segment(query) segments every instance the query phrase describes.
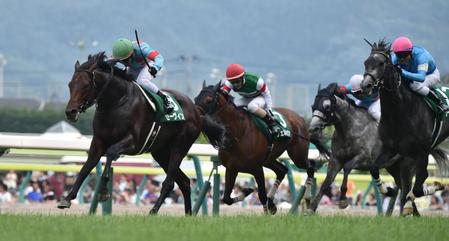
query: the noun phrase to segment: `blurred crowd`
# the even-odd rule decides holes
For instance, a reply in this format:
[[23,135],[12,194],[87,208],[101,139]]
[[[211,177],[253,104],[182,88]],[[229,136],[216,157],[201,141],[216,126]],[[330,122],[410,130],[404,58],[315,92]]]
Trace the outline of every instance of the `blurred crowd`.
[[[5,173],[0,173],[0,204],[17,203],[41,203],[56,202],[66,195],[70,191],[74,184],[76,179],[76,173],[70,173],[40,172],[36,171],[32,172],[31,177],[26,178],[28,172],[20,172],[10,171]],[[164,176],[150,176],[144,179],[143,175],[126,175],[120,174],[114,176],[112,197],[115,204],[128,205],[153,205],[156,201],[160,194],[161,184],[163,180]],[[373,192],[367,193],[367,198],[363,198],[364,191],[356,190],[355,184],[348,180],[347,191],[348,202],[351,206],[370,207],[376,206],[377,202]],[[235,185],[231,196],[239,196],[242,192],[242,188],[247,187],[252,187],[256,190],[251,194],[243,201],[233,205],[249,206],[260,205],[255,186],[253,180],[248,178],[243,178],[238,180]],[[430,210],[444,210],[449,211],[449,187],[444,191],[438,192],[426,199],[425,209]],[[289,209],[291,201],[291,192],[286,180],[279,187],[275,197],[275,203]],[[334,206],[338,205],[340,196],[340,188],[335,182],[325,194],[321,200],[320,206]],[[82,194],[82,199],[84,203],[88,203],[92,200],[95,183],[95,175],[92,174]],[[164,202],[168,204],[184,203],[184,198],[179,188],[175,184],[175,188]],[[198,194],[199,190],[196,179],[191,179],[191,186],[194,194]],[[388,205],[389,197],[382,197],[382,204],[385,210]],[[274,180],[266,180],[267,191],[271,188]],[[212,194],[210,190],[207,194],[207,201],[212,204]],[[224,184],[222,179],[220,190],[224,191]],[[190,195],[194,202],[197,195]],[[77,199],[72,202],[77,203],[81,199]],[[24,180],[30,180],[25,183]],[[400,205],[397,201],[396,205]]]

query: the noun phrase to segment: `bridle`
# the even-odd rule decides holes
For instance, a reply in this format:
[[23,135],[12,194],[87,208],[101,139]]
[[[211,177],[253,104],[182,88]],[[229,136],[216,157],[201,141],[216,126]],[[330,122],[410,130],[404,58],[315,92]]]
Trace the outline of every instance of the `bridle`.
[[99,91],[97,91],[98,87],[95,80],[97,70],[95,69],[92,70],[80,69],[75,70],[76,73],[87,73],[89,76],[89,88],[90,94],[88,99],[81,104],[79,106],[77,109],[78,113],[82,113],[92,106],[97,103],[97,101],[102,95],[107,88],[114,74],[114,69],[111,65],[110,67],[111,71],[108,78],[106,82],[103,86]]
[[[390,92],[391,92],[397,89],[401,84],[401,76],[402,75],[398,74],[398,80],[397,85],[390,88],[387,88],[384,83],[385,81],[385,70],[380,78],[376,78],[373,74],[369,72],[365,72],[364,75],[364,79],[367,75],[373,79],[373,87],[383,88],[384,89]],[[393,65],[391,59],[390,55],[383,51],[377,51],[373,50],[370,55],[369,57],[374,57],[375,54],[379,54],[384,57],[383,65],[384,64],[389,65]],[[396,68],[397,67],[393,66],[393,71],[397,74]]]
[[211,115],[215,113],[217,111],[218,107],[218,90],[214,88],[214,90],[205,88],[201,90],[201,91],[198,97],[195,98],[195,102],[197,102],[199,96],[201,96],[202,93],[208,93],[213,95],[213,98],[211,102],[203,107],[204,106],[198,105],[197,104],[198,109],[203,113],[201,114]]
[[312,117],[316,117],[322,120],[323,124],[324,123],[321,127],[321,129],[323,129],[327,126],[333,125],[334,124],[338,121],[337,117],[335,113],[336,100],[335,96],[327,94],[317,94],[316,98],[317,97],[320,97],[318,98],[324,97],[328,98],[331,102],[329,110],[324,112],[319,110],[318,110],[317,106],[314,105],[312,109]]

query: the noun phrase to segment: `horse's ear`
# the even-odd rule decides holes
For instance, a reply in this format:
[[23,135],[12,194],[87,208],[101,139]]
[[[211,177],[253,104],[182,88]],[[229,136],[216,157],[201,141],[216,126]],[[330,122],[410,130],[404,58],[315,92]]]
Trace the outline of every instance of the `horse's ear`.
[[220,89],[221,85],[221,81],[220,81],[214,86],[214,90],[217,91]]
[[78,60],[77,60],[75,64],[75,70],[76,70],[80,68],[80,64]]
[[321,89],[321,83],[319,83],[317,91],[318,93]]
[[204,89],[206,86],[206,80],[203,80],[202,88]]
[[89,60],[93,57],[92,56],[90,53],[88,56],[88,60]]
[[364,37],[364,41],[372,48],[373,48],[373,44],[370,42],[365,38]]

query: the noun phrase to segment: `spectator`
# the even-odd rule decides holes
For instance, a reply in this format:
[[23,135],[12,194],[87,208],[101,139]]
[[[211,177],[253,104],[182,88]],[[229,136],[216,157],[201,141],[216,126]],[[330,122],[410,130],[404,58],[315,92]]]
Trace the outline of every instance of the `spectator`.
[[18,177],[16,172],[12,170],[10,170],[6,175],[4,179],[4,183],[8,188],[8,190],[12,191],[16,191],[17,189],[17,187]]
[[39,183],[36,181],[31,181],[31,186],[32,190],[27,195],[27,200],[30,202],[42,202],[43,200],[42,194],[39,187]]
[[365,204],[367,205],[365,206],[376,206],[376,199],[374,193],[369,193],[368,198],[368,199]]
[[52,187],[49,185],[48,181],[45,181],[42,183],[43,187],[43,196],[42,194],[43,201],[48,202],[50,202],[56,200],[55,192],[54,192]]
[[5,203],[10,203],[12,202],[12,198],[11,193],[8,192],[8,186],[2,182],[0,182],[0,204]]
[[159,182],[158,182],[154,180],[149,180],[146,185],[146,187],[141,196],[142,203],[146,205],[155,203],[159,196]]
[[431,196],[429,207],[430,210],[443,210],[443,200],[435,194]]

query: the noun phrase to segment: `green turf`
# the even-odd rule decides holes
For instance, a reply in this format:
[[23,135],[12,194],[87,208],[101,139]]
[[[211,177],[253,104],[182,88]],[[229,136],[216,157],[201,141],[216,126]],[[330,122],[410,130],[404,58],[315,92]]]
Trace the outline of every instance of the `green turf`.
[[314,216],[310,217],[294,216],[262,216],[208,217],[204,218],[198,217],[133,216],[111,216],[107,217],[95,216],[55,216],[37,215],[31,216],[9,215],[0,215],[0,240],[10,241],[17,240],[75,240],[79,241],[96,240],[140,240],[193,240],[198,241],[205,240],[209,241],[218,240],[237,240],[241,241],[252,240],[260,241],[265,240],[319,240],[328,241],[337,240],[341,241],[352,240],[374,241],[387,240],[401,241],[422,240],[428,241],[435,240],[441,241],[449,239],[449,219],[437,217],[407,218],[363,217],[354,217],[340,216],[326,217]]

